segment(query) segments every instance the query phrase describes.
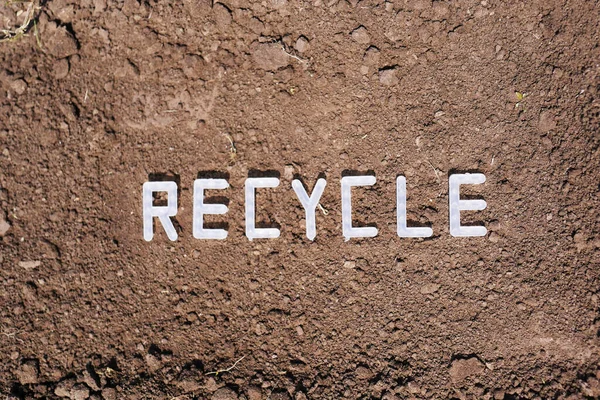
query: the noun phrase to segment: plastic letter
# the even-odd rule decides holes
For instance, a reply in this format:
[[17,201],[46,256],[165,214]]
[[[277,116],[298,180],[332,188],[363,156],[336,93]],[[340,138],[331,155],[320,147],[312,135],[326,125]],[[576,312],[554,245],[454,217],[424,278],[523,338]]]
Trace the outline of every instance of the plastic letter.
[[397,233],[399,237],[431,237],[434,231],[428,227],[407,227],[406,195],[406,178],[403,176],[398,176],[396,181],[397,187],[396,195],[397,199]]
[[312,241],[316,236],[316,220],[315,211],[326,185],[326,180],[321,178],[317,182],[310,197],[309,197],[300,180],[292,180],[292,186],[294,190],[305,210],[306,220],[306,232],[308,239]]
[[376,227],[352,227],[352,212],[351,189],[354,186],[368,186],[376,184],[376,176],[366,175],[368,176],[346,176],[341,179],[342,211],[342,225],[343,235],[346,241],[350,240],[350,238],[369,237],[373,237],[377,235],[378,231]]
[[273,188],[279,186],[279,178],[272,178],[247,178],[245,182],[245,209],[246,235],[250,241],[256,238],[278,238],[280,234],[279,228],[255,228],[255,188]]
[[478,173],[472,174],[467,173],[463,174],[455,174],[450,176],[449,181],[449,204],[450,226],[450,234],[455,237],[485,236],[488,230],[483,226],[461,226],[460,219],[460,210],[482,210],[487,207],[487,203],[483,200],[478,199],[474,200],[460,200],[460,185],[465,184],[480,184],[485,182],[486,178],[484,174]]
[[[153,218],[158,217],[166,232],[168,237],[172,241],[177,240],[178,236],[170,217],[177,215],[177,186],[176,182],[170,181],[158,181],[154,182],[147,182],[143,184],[143,224],[144,240],[151,241],[154,235],[153,226]],[[153,192],[167,192],[168,198],[166,206],[153,206]]]
[[225,189],[229,187],[228,182],[224,179],[197,179],[194,181],[193,210],[193,236],[197,239],[217,239],[221,240],[227,238],[228,232],[223,229],[206,229],[203,227],[204,223],[203,219],[205,214],[209,214],[218,215],[228,213],[228,207],[223,204],[204,204],[204,190],[207,189],[211,190],[216,189]]

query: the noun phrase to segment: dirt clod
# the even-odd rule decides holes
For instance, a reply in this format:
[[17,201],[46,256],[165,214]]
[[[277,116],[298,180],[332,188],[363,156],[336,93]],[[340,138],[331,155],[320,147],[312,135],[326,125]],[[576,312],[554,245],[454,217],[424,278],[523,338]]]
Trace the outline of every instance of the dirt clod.
[[162,364],[162,363],[159,357],[158,357],[153,354],[146,354],[145,359],[147,365],[150,372],[154,372],[161,368]]
[[11,225],[7,220],[5,215],[4,212],[0,211],[0,237],[1,237],[5,236],[10,229]]
[[77,41],[73,35],[64,27],[58,27],[53,33],[45,42],[47,46],[49,53],[58,59],[63,59],[70,56],[75,55],[78,51],[78,45]]
[[308,50],[310,45],[308,40],[305,36],[300,36],[297,40],[295,44],[295,48],[299,53],[303,53],[307,51]]
[[26,91],[28,86],[26,82],[22,79],[17,79],[12,82],[11,86],[17,95],[22,95]]
[[480,374],[484,371],[485,367],[478,358],[474,357],[463,359],[455,359],[452,363],[449,373],[451,378],[453,382],[459,382],[469,377],[476,376]]
[[213,400],[237,400],[238,396],[236,392],[232,389],[227,387],[223,387],[214,392],[211,398]]
[[493,243],[497,243],[500,239],[500,235],[499,234],[495,232],[491,232],[489,235],[488,240]]
[[355,374],[358,379],[363,380],[367,380],[371,379],[373,375],[372,371],[368,368],[364,366],[360,366],[356,368],[356,370]]
[[274,71],[286,66],[289,64],[289,56],[281,45],[277,43],[264,43],[256,46],[253,52],[253,58],[257,66],[262,69],[269,71]]
[[75,379],[71,378],[69,378],[61,381],[57,384],[54,390],[54,394],[59,397],[63,398],[68,397],[70,398],[71,394],[71,390],[72,390],[75,384]]
[[380,57],[380,52],[378,48],[373,46],[370,46],[366,51],[363,58],[365,64],[370,65],[377,65],[379,61]]
[[84,384],[76,384],[71,390],[69,396],[71,400],[85,400],[89,398],[90,392],[89,388]]
[[287,181],[292,181],[294,176],[294,167],[291,165],[287,165],[284,167],[284,171],[283,176]]
[[248,400],[260,400],[264,397],[262,395],[262,391],[259,387],[253,386],[252,386],[248,388],[247,393]]
[[22,384],[33,384],[38,383],[39,377],[39,366],[37,360],[29,360],[22,364],[17,374],[18,374],[19,382]]
[[56,79],[62,79],[67,77],[69,72],[69,63],[68,59],[63,59],[56,61],[53,67],[53,74]]
[[379,79],[380,83],[386,86],[391,86],[397,84],[399,81],[396,75],[396,71],[397,72],[395,68],[386,68],[379,71]]
[[423,294],[432,294],[436,292],[440,289],[441,286],[438,284],[432,283],[428,283],[420,288],[420,293]]
[[215,15],[215,19],[218,25],[222,28],[226,27],[232,23],[232,17],[231,12],[226,6],[221,3],[216,3],[213,8]]
[[364,44],[368,44],[370,41],[370,36],[366,28],[362,26],[360,26],[351,32],[351,36],[353,40],[359,43]]
[[95,372],[91,366],[88,366],[84,372],[83,373],[83,382],[90,388],[95,391],[97,391],[101,389],[101,383],[100,376]]
[[103,399],[106,400],[116,400],[117,398],[117,393],[115,389],[114,388],[106,387],[108,388],[103,388],[101,394]]
[[36,260],[34,261],[23,261],[19,262],[19,267],[20,267],[26,270],[32,270],[37,268],[41,265],[41,261]]
[[538,130],[541,132],[545,133],[550,131],[556,128],[557,126],[553,113],[550,111],[544,111],[540,113],[538,124]]

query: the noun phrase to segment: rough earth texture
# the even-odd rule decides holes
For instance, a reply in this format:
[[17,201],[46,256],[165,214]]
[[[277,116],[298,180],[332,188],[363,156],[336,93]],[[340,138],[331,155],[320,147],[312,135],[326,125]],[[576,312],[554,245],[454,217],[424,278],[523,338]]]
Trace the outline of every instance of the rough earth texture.
[[[41,4],[28,35],[0,45],[0,394],[10,399],[299,399],[378,398],[576,399],[600,397],[599,301],[600,227],[600,10],[597,1],[404,0],[222,1],[51,0]],[[170,243],[159,223],[152,243],[142,239],[141,189],[144,182],[159,179],[179,182],[178,240]],[[483,172],[488,182],[465,189],[465,195],[485,198],[488,209],[462,215],[465,223],[483,223],[489,230],[485,238],[452,238],[448,231],[448,175],[460,171]],[[212,193],[214,202],[229,202],[227,215],[206,217],[211,224],[227,223],[230,237],[223,241],[200,241],[192,237],[192,188],[197,176],[227,177],[232,188]],[[340,178],[345,174],[374,173],[377,185],[353,190],[356,224],[377,224],[378,237],[344,242],[341,232]],[[258,221],[282,227],[280,239],[248,241],[244,234],[244,180],[249,176],[281,176],[280,188],[258,191]],[[303,210],[290,186],[291,178],[300,177],[310,191],[320,174],[329,180],[317,214],[318,234],[314,243],[305,239]],[[398,238],[395,233],[395,177],[407,176],[409,222],[413,225],[432,225],[435,235],[427,240]],[[14,7],[1,5],[0,28],[19,22]]]

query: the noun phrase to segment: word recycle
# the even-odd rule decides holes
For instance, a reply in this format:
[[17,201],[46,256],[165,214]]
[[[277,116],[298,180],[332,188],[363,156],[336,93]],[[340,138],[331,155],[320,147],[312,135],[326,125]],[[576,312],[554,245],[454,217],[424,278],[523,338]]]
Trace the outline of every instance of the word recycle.
[[[172,181],[151,181],[143,183],[143,233],[145,241],[151,241],[154,236],[154,217],[158,218],[171,242],[177,240],[178,234],[170,218],[176,216],[178,207],[177,202],[178,183]],[[480,173],[452,174],[449,178],[449,212],[450,234],[455,237],[468,237],[485,236],[488,230],[483,226],[462,226],[460,219],[460,211],[469,210],[483,210],[488,206],[484,199],[460,199],[460,186],[467,184],[480,184],[486,181],[485,175]],[[204,202],[205,190],[221,190],[230,187],[226,179],[203,178],[195,180],[193,190],[193,237],[197,239],[214,239],[221,240],[227,238],[228,232],[224,229],[209,229],[204,227],[204,215],[220,215],[228,212],[228,207],[224,204],[208,204]],[[346,241],[355,238],[375,237],[378,233],[378,229],[372,226],[358,227],[352,225],[352,187],[374,185],[377,177],[370,175],[362,176],[346,176],[341,178],[342,217],[342,232]],[[245,182],[245,234],[249,240],[260,239],[279,238],[280,230],[276,228],[257,228],[255,220],[256,200],[256,190],[260,188],[274,188],[279,186],[280,180],[275,177],[248,177]],[[327,184],[325,179],[319,178],[310,196],[299,179],[292,180],[292,188],[305,211],[306,219],[306,237],[312,241],[316,236],[316,209]],[[406,207],[406,179],[403,175],[396,178],[397,226],[397,236],[405,238],[423,238],[432,236],[433,230],[429,227],[408,227]],[[154,194],[158,192],[167,192],[167,205],[154,205]]]

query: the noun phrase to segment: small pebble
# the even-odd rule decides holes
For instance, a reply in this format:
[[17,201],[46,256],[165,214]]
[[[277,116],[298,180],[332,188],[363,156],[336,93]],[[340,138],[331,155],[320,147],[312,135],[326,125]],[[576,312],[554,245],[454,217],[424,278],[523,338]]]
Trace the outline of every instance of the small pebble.
[[42,262],[38,261],[21,261],[20,263],[19,261],[19,266],[27,270],[32,270],[40,266]]
[[309,47],[309,43],[307,39],[303,36],[300,36],[297,40],[295,44],[295,48],[299,53],[303,53],[307,51]]
[[438,291],[441,286],[438,284],[429,283],[421,287],[420,292],[422,294],[432,294]]
[[66,58],[58,60],[54,63],[53,70],[53,74],[56,79],[62,79],[68,76],[69,72],[69,62]]
[[11,224],[7,221],[5,216],[3,212],[0,211],[0,237],[4,237],[11,227]]
[[489,241],[493,243],[497,243],[499,241],[500,237],[496,232],[491,232],[488,238]]
[[284,172],[283,176],[286,180],[290,181],[293,179],[294,167],[291,165],[286,165],[284,168]]
[[391,86],[398,83],[398,79],[396,76],[396,69],[394,68],[387,68],[379,71],[379,79],[380,83],[387,86]]
[[27,87],[27,83],[22,79],[18,79],[14,81],[13,81],[11,85],[12,89],[14,90],[16,94],[20,95],[24,93],[26,91]]
[[350,33],[353,40],[359,43],[364,44],[368,44],[370,41],[370,36],[366,28],[362,26],[360,26]]
[[31,384],[38,383],[39,369],[38,362],[34,360],[25,362],[17,373],[20,384]]

